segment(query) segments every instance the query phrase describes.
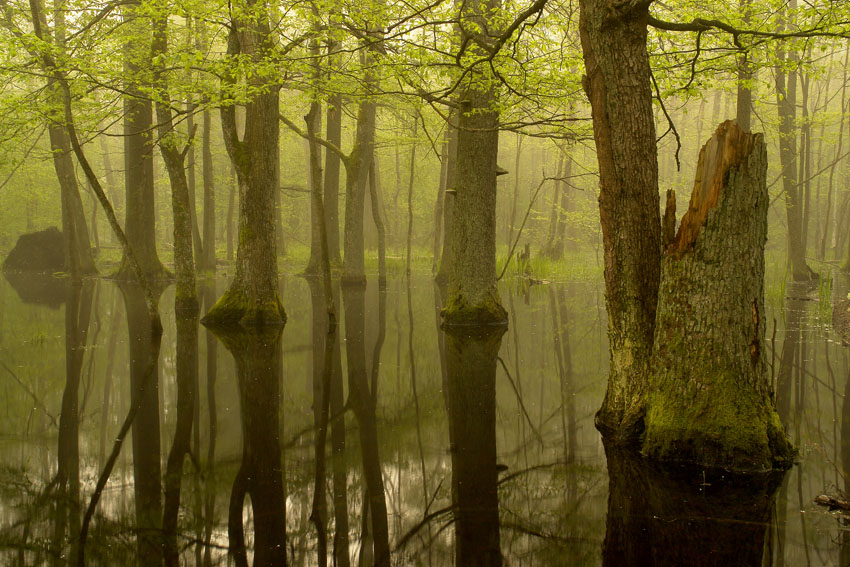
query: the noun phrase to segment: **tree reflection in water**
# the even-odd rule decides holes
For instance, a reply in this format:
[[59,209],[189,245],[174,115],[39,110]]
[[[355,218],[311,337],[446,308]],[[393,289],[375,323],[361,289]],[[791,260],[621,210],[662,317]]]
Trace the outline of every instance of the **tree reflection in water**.
[[724,566],[759,567],[763,565],[777,489],[785,473],[767,473],[760,475],[736,476],[720,471],[706,471],[683,467],[679,469],[662,469],[648,462],[640,456],[615,446],[606,445],[609,479],[609,493],[607,525],[603,550],[603,565],[610,567],[629,565],[652,566]]
[[241,463],[231,490],[228,518],[228,531],[230,551],[237,567],[248,567],[248,555],[243,523],[243,510],[246,496],[250,496],[254,533],[254,567],[278,567],[286,564],[286,520],[280,436],[280,391],[281,357],[280,347],[282,327],[268,326],[257,330],[238,327],[234,329],[211,329],[235,358],[238,385],[243,442]]
[[455,550],[456,564],[472,567],[498,567],[502,565],[499,525],[498,478],[499,468],[496,455],[496,360],[506,327],[502,326],[484,327],[448,327],[445,332],[447,357],[449,422],[452,474],[452,498],[456,535]]

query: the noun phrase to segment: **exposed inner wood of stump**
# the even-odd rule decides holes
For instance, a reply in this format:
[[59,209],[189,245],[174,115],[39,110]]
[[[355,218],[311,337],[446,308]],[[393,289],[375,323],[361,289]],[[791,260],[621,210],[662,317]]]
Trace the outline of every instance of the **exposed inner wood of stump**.
[[726,182],[729,170],[746,162],[754,146],[756,135],[745,132],[739,128],[735,121],[731,120],[721,123],[712,137],[700,151],[693,189],[688,209],[683,218],[675,238],[667,250],[667,255],[674,254],[680,256],[690,249],[696,240],[710,210],[717,205],[721,191]]

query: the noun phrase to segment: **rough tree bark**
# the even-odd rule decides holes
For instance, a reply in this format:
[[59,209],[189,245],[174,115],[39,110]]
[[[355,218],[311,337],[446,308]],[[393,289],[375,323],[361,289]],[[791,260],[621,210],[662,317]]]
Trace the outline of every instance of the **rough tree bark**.
[[597,426],[604,432],[623,438],[640,433],[655,323],[655,312],[660,273],[659,258],[661,243],[660,217],[658,201],[658,167],[650,83],[650,70],[646,46],[648,8],[652,0],[581,0],[580,33],[586,71],[583,86],[590,100],[600,177],[599,201],[604,251],[604,268],[610,359],[610,372],[606,396],[596,418]]
[[[496,207],[496,189],[499,113],[496,107],[498,93],[489,69],[483,66],[472,67],[460,89],[459,101],[456,187],[450,231],[452,241],[464,245],[452,246],[448,290],[449,296],[443,314],[445,324],[507,324],[507,313],[502,305],[496,283],[495,241]],[[495,30],[491,29],[490,15],[498,11],[501,5],[499,0],[478,0],[460,5],[461,45],[469,45],[470,52],[481,54],[492,41]]]
[[[225,104],[220,108],[225,144],[237,175],[239,190],[239,214],[236,274],[228,289],[203,319],[204,325],[240,325],[246,326],[282,325],[287,319],[276,288],[278,283],[274,210],[274,197],[278,187],[277,171],[279,136],[279,85],[261,74],[254,73],[245,79],[256,92],[245,104],[245,126],[243,139],[239,138],[236,123],[236,113],[234,104]],[[256,62],[262,61],[272,48],[268,17],[262,4],[256,0],[247,0],[247,10],[259,10],[260,15],[251,18],[250,22],[233,19],[228,38],[228,53],[231,57],[241,54]],[[227,75],[223,82],[225,101],[238,77]]]
[[644,453],[659,460],[683,461],[738,470],[763,470],[790,466],[793,450],[785,436],[773,399],[766,371],[764,338],[766,323],[764,308],[764,246],[767,236],[767,212],[769,201],[766,185],[767,151],[761,135],[742,132],[734,121],[723,122],[700,153],[690,205],[675,238],[663,255],[661,283],[658,300]]

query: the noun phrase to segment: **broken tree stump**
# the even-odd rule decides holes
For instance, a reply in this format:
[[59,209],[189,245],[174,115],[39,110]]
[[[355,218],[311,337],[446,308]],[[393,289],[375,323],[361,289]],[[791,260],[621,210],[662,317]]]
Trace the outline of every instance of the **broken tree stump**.
[[794,452],[779,421],[766,372],[764,349],[764,248],[767,232],[768,197],[765,180],[768,157],[762,135],[745,133],[731,120],[722,124],[701,150],[691,200],[676,235],[664,252],[649,383],[649,396],[643,452],[660,461],[678,461],[744,471],[776,469],[790,466]]

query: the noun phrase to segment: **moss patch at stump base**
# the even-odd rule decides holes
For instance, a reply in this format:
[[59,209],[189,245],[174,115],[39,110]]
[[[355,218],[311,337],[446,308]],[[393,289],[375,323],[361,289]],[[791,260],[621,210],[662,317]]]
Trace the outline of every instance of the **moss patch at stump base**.
[[749,472],[786,469],[792,465],[796,452],[785,434],[778,416],[769,399],[741,385],[727,374],[716,374],[712,384],[703,378],[704,391],[698,396],[680,396],[655,392],[650,395],[643,451],[649,458],[659,461],[692,463],[699,466]]
[[508,319],[507,313],[496,295],[491,293],[486,295],[483,301],[479,303],[470,303],[462,293],[455,293],[449,300],[446,306],[441,312],[443,319],[443,325],[447,326],[460,325],[507,325]]
[[273,298],[263,302],[251,301],[244,292],[230,287],[202,319],[201,323],[209,327],[241,326],[246,327],[281,326],[286,323],[286,314],[276,293]]

